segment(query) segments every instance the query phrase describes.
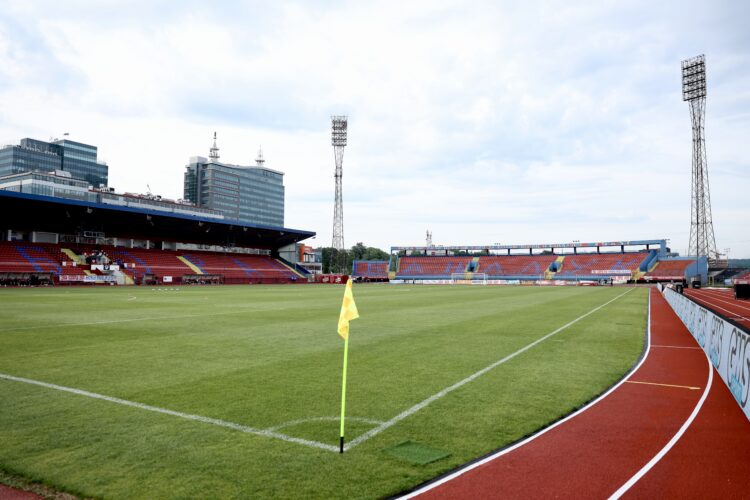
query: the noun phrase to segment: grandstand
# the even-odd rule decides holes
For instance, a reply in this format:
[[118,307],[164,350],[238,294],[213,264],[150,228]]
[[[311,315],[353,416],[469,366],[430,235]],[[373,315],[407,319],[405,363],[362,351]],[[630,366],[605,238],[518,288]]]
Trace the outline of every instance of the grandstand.
[[352,265],[352,277],[361,281],[388,281],[388,261],[365,261],[355,260]]
[[[247,224],[243,222],[141,208],[112,206],[103,203],[0,190],[0,212],[14,214],[12,219],[3,220],[0,230],[8,241],[0,241],[0,283],[8,285],[109,283],[126,284],[187,283],[283,283],[306,282],[309,272],[282,259],[279,252],[315,235],[310,231]],[[94,254],[99,255],[95,261],[86,257]]]
[[462,256],[458,257],[452,256],[428,257],[421,256],[419,257],[403,257],[399,260],[397,276],[403,279],[448,279],[453,274],[458,273],[462,273],[470,271],[469,266],[472,262],[473,258],[468,256]]
[[[302,241],[315,233],[293,229],[250,225],[236,221],[141,208],[113,206],[96,202],[66,199],[0,190],[0,212],[15,214],[1,229],[10,241],[0,243],[0,281],[6,284],[52,283],[57,284],[106,283],[128,284],[187,283],[291,283],[308,281],[308,271],[281,258]],[[683,280],[698,275],[705,281],[707,266],[706,259],[677,259],[666,246],[666,240],[630,241],[466,247],[392,247],[390,261],[354,261],[352,276],[362,281],[452,282],[454,276],[461,275],[464,281],[473,282],[475,277],[481,277],[483,283],[531,282],[565,284],[617,281],[643,282]],[[87,262],[85,256],[97,252],[106,255],[105,261]]]
[[485,273],[491,278],[510,279],[527,279],[531,278],[538,279],[543,278],[550,267],[558,258],[556,255],[510,255],[506,256],[482,256],[478,258],[476,272]]
[[648,281],[677,281],[686,280],[688,276],[688,268],[696,263],[695,259],[667,259],[658,261],[654,267],[649,272],[645,274],[644,278]]
[[553,281],[557,284],[618,281],[643,282],[686,280],[688,276],[700,275],[706,278],[707,264],[705,257],[700,260],[675,258],[666,246],[666,240],[638,240],[609,242],[488,246],[414,247],[392,247],[389,268],[395,271],[395,281],[407,280],[418,282],[449,282],[456,275],[463,273],[465,279],[470,280],[477,274],[488,278],[488,283],[505,284],[510,281],[521,282],[537,281],[541,284]]
[[[193,251],[189,252],[88,245],[67,245],[70,249],[54,244],[14,242],[0,242],[0,280],[9,281],[30,282],[34,277],[58,284],[100,283],[107,282],[126,284],[206,282],[230,284],[295,282],[306,276],[279,260],[266,255],[232,254]],[[101,265],[86,263],[84,255],[100,252],[107,257],[107,263]],[[107,277],[111,279],[99,278],[95,276]]]
[[631,277],[650,254],[646,252],[636,252],[634,253],[606,253],[567,255],[561,261],[561,267],[556,272],[556,278],[569,279],[579,279],[584,278],[597,279],[603,276],[611,277],[620,276]]

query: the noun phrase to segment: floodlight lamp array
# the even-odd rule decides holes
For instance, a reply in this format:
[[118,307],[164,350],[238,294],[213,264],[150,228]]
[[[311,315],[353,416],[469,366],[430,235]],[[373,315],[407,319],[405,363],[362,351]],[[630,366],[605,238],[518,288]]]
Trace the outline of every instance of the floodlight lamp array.
[[682,61],[682,89],[684,101],[691,101],[706,97],[706,81],[705,58],[704,54]]
[[331,116],[332,124],[332,146],[346,146],[347,142],[347,116],[343,115],[339,116]]

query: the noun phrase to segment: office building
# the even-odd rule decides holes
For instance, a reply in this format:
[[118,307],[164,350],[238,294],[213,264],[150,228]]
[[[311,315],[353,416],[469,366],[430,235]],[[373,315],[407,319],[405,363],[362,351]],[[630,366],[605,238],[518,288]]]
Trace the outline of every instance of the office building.
[[0,177],[21,173],[38,171],[45,172],[61,171],[69,173],[73,179],[83,181],[94,187],[106,187],[108,182],[108,166],[103,162],[97,160],[97,147],[65,139],[48,142],[26,138],[21,140],[19,145],[11,145],[0,148]]
[[207,159],[203,157],[192,157],[184,174],[184,199],[200,207],[216,210],[225,215],[227,219],[263,226],[284,227],[284,196],[283,173],[265,167],[261,151],[254,166],[235,165],[219,162],[218,149],[214,133],[214,144]]

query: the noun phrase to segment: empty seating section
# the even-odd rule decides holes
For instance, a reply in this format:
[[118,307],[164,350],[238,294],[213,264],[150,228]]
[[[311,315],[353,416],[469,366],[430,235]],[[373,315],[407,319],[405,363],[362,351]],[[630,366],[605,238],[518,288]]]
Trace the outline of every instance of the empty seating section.
[[637,270],[642,261],[649,255],[648,252],[634,252],[632,253],[610,253],[566,255],[562,263],[562,269],[557,273],[556,277],[581,277],[585,276],[594,277],[602,277],[616,275],[627,276]]
[[[56,279],[62,275],[102,274],[97,271],[92,271],[89,265],[74,265],[70,256],[62,252],[63,248],[69,249],[79,255],[88,254],[101,250],[108,256],[112,264],[119,264],[122,271],[134,279],[136,283],[141,283],[147,274],[159,281],[165,276],[172,276],[172,283],[180,283],[183,276],[207,274],[220,275],[224,283],[261,283],[294,282],[300,277],[295,272],[269,256],[241,254],[220,254],[209,252],[196,252],[186,253],[178,251],[156,250],[85,245],[29,243],[25,242],[0,242],[0,273],[30,273],[35,274],[52,273]],[[195,267],[189,265],[181,258],[184,258]]]
[[388,261],[354,261],[352,275],[355,277],[359,277],[375,279],[388,279]]
[[69,260],[61,254],[58,247],[50,244],[36,243],[0,242],[0,272],[48,273],[52,273],[58,275],[63,271],[62,260]]
[[398,277],[419,277],[450,278],[452,274],[465,272],[469,263],[472,261],[472,257],[466,256],[459,257],[402,257],[400,260],[399,270],[397,274]]
[[203,274],[216,275],[222,275],[227,283],[286,281],[294,281],[298,279],[298,275],[284,265],[268,256],[240,254],[220,254],[205,252],[193,252],[191,253],[183,253],[182,256],[199,269]]
[[139,282],[146,275],[151,275],[159,277],[169,276],[174,277],[180,277],[186,274],[193,274],[193,270],[183,262],[178,259],[178,253],[173,251],[151,250],[131,248],[124,248],[104,247],[103,249],[109,257],[113,263],[120,263],[124,266],[122,271],[128,274]]
[[685,278],[687,268],[695,263],[695,260],[660,260],[653,269],[644,275],[644,277],[650,277],[660,279],[672,279],[681,280]]
[[507,256],[483,256],[479,258],[476,272],[481,273],[485,273],[489,278],[498,277],[543,277],[545,272],[549,269],[550,265],[557,259],[557,255],[511,255]]

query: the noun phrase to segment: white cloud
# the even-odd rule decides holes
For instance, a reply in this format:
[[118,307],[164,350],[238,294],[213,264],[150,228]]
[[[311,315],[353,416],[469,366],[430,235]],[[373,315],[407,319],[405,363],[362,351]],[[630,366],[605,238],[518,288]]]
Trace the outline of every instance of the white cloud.
[[[248,164],[262,144],[268,165],[285,172],[287,226],[318,231],[317,245],[330,242],[333,206],[333,158],[329,134],[329,114],[350,115],[349,143],[344,158],[345,235],[348,246],[358,241],[381,247],[422,243],[425,229],[432,229],[436,244],[519,243],[578,240],[670,238],[676,251],[686,249],[689,226],[690,125],[687,105],[680,99],[679,60],[706,51],[709,76],[707,130],[714,221],[719,248],[731,247],[734,256],[750,256],[746,194],[750,188],[744,144],[750,125],[749,36],[739,20],[747,9],[741,2],[696,3],[675,9],[661,3],[463,2],[276,3],[168,4],[112,1],[93,7],[84,2],[11,2],[0,18],[0,62],[6,70],[0,85],[0,139],[7,143],[28,136],[43,138],[69,131],[75,139],[99,146],[100,156],[109,162],[111,184],[122,191],[144,191],[146,184],[166,197],[182,197],[182,169],[190,156],[206,154],[216,129],[223,161]],[[696,9],[702,11],[701,31],[691,16]]]

